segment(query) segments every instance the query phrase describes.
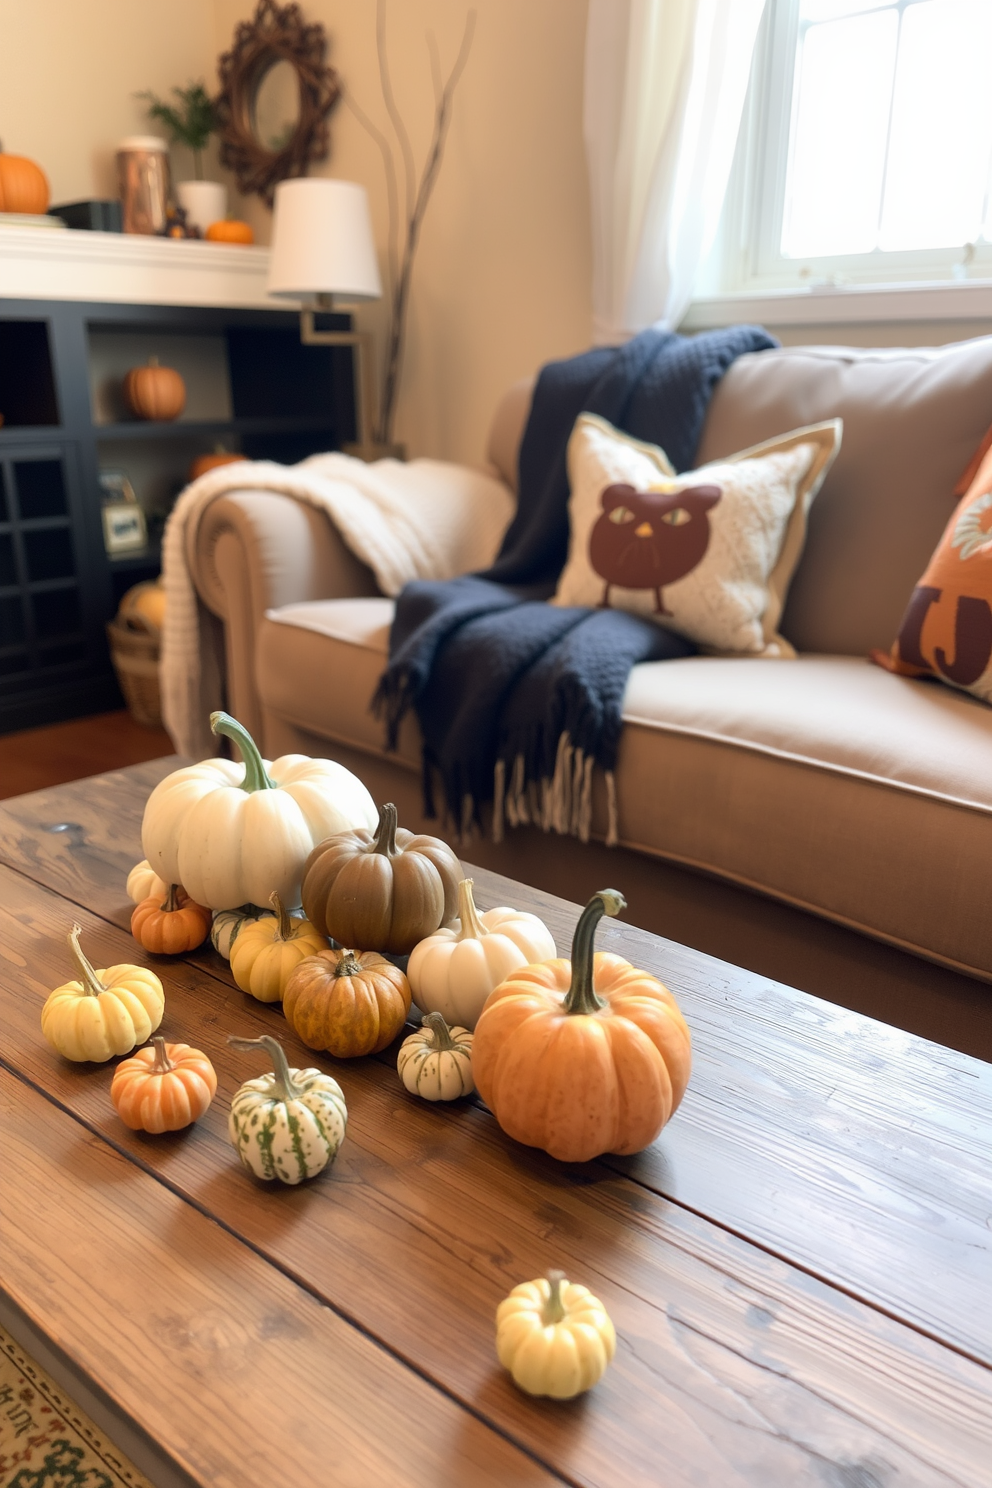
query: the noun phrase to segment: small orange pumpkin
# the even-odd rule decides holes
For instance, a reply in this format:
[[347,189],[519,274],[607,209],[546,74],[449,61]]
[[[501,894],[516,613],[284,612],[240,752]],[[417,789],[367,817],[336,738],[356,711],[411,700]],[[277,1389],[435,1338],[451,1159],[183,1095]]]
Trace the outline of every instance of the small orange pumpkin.
[[412,1002],[408,979],[395,965],[377,954],[328,949],[301,962],[290,975],[283,997],[283,1013],[305,1044],[312,1049],[324,1050],[341,1059],[376,1053],[388,1046],[403,1027]]
[[207,228],[205,234],[206,241],[240,245],[250,245],[254,243],[254,235],[251,226],[246,222],[235,219],[223,219],[210,224]]
[[552,959],[517,970],[489,995],[478,1022],[471,1052],[476,1088],[508,1136],[566,1162],[584,1162],[604,1153],[631,1154],[649,1146],[673,1114],[684,1093],[691,1070],[691,1035],[673,996],[660,981],[615,954],[594,953],[595,929],[603,914],[616,915],[626,902],[614,889],[595,894],[579,917],[570,960]]
[[36,163],[25,157],[3,153],[0,145],[0,212],[39,215],[46,213],[49,203],[49,185],[46,175]]
[[125,375],[122,386],[124,401],[134,416],[142,420],[168,422],[176,419],[185,408],[186,390],[182,376],[174,369],[159,365],[157,358],[152,357],[147,365],[130,369]]
[[157,894],[150,896],[137,905],[132,914],[130,927],[133,936],[144,949],[154,954],[176,955],[195,949],[207,938],[211,928],[212,914],[210,910],[192,901],[182,888],[172,884],[164,903]]
[[246,458],[243,454],[217,449],[212,453],[200,455],[193,460],[190,466],[188,478],[191,482],[209,471],[227,464],[241,462]]
[[217,1074],[206,1055],[184,1043],[167,1043],[162,1036],[156,1036],[153,1041],[117,1067],[111,1086],[111,1099],[120,1117],[130,1129],[159,1133],[182,1129],[199,1119],[209,1107],[217,1089]]

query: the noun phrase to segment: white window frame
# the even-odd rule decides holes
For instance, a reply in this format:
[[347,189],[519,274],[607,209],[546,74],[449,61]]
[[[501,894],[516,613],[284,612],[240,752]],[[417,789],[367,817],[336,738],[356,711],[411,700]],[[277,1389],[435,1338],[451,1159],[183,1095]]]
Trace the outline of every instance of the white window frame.
[[[794,258],[783,257],[780,248],[788,166],[799,25],[799,0],[768,0],[757,42],[748,93],[718,241],[696,291],[701,294],[760,293],[851,285],[906,285],[992,279],[992,242],[936,249]],[[921,0],[879,0],[879,4],[898,3],[902,9]]]

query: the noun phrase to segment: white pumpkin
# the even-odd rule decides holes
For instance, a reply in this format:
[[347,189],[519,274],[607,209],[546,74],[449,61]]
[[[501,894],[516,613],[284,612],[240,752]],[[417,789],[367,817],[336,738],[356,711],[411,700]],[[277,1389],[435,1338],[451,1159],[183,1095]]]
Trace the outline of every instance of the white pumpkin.
[[145,899],[153,896],[164,900],[168,896],[169,885],[157,875],[146,859],[132,867],[128,875],[126,889],[129,898],[136,904],[141,903]]
[[398,1053],[397,1070],[405,1089],[430,1101],[451,1101],[470,1094],[475,1088],[471,1062],[472,1033],[461,1027],[449,1027],[440,1013],[432,1012],[425,1017],[422,1028],[405,1039]]
[[536,915],[506,907],[497,907],[480,915],[474,903],[471,878],[459,883],[459,919],[419,942],[410,955],[407,972],[415,1003],[424,1012],[439,1011],[447,1022],[473,1031],[489,995],[506,978],[523,966],[555,958],[558,952],[549,930]]
[[356,776],[335,761],[288,754],[271,763],[264,761],[247,731],[226,713],[211,714],[212,731],[237,741],[244,764],[216,758],[173,772],[156,786],[146,804],[142,826],[142,845],[151,866],[166,882],[180,882],[194,901],[217,910],[267,902],[273,890],[287,906],[300,904],[302,869],[313,846],[336,833],[357,828],[374,829],[379,815],[368,790]]
[[244,905],[234,909],[213,912],[210,940],[213,947],[224,959],[229,961],[234,941],[242,928],[261,919],[274,917],[274,911],[253,905]]
[[229,1136],[244,1166],[258,1178],[295,1185],[318,1174],[333,1160],[344,1138],[348,1114],[342,1089],[334,1078],[315,1068],[290,1069],[282,1045],[268,1034],[256,1039],[228,1038],[229,1045],[242,1050],[265,1049],[272,1060],[275,1072],[245,1082],[234,1095],[228,1122]]

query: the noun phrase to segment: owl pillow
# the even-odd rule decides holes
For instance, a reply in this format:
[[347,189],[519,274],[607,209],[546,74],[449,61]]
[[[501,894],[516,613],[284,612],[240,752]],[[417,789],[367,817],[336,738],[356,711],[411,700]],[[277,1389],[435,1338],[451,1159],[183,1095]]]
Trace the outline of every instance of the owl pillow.
[[808,509],[840,446],[842,423],[839,419],[803,428],[687,474],[676,476],[663,450],[623,434],[597,415],[580,414],[568,445],[570,547],[553,604],[619,608],[644,615],[683,634],[711,652],[790,657],[794,651],[777,630],[789,583],[803,548]]

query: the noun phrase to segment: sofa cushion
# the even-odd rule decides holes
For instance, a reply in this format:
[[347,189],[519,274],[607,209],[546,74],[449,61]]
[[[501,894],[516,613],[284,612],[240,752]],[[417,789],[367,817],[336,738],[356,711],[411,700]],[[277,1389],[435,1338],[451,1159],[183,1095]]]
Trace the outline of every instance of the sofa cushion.
[[[631,672],[624,703],[625,722],[616,778],[621,843],[717,874],[977,975],[992,979],[992,917],[987,913],[986,868],[992,845],[992,709],[936,684],[899,677],[851,657],[803,656],[793,661],[699,657],[640,665]],[[392,605],[387,599],[310,602],[268,612],[259,636],[258,679],[264,707],[314,735],[382,754],[382,726],[366,713],[386,656]],[[406,718],[398,758],[413,771],[420,768],[416,721]],[[605,794],[598,782],[594,834],[605,836]]]
[[890,645],[911,594],[955,506],[954,489],[992,418],[992,337],[942,347],[870,350],[834,347],[785,348],[739,357],[718,384],[710,405],[696,461],[704,464],[790,429],[836,417],[844,419],[843,446],[811,510],[805,551],[794,578],[780,629],[798,650],[858,655]]

